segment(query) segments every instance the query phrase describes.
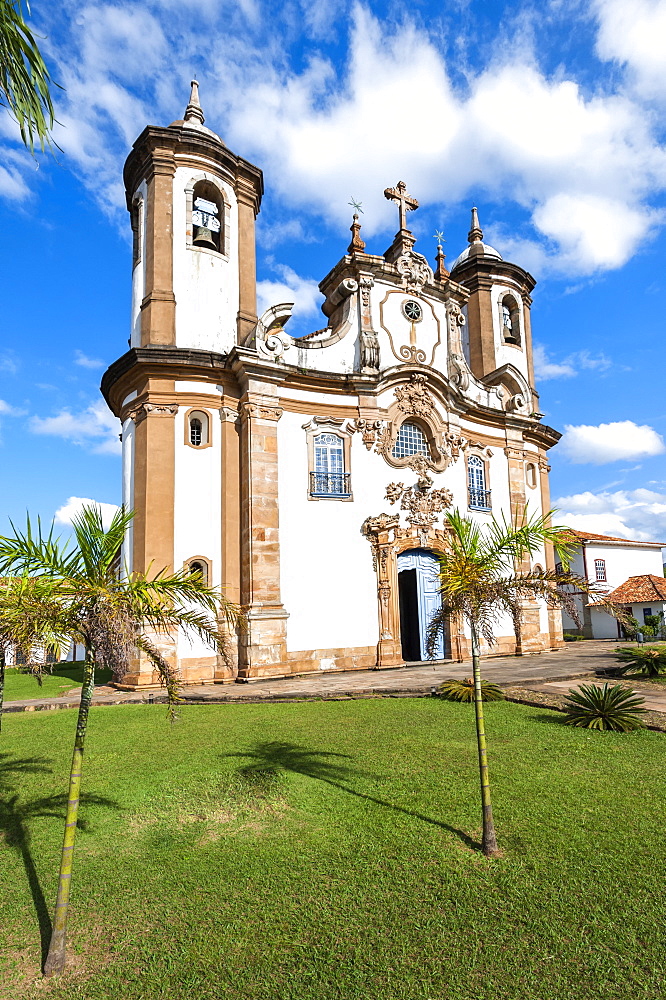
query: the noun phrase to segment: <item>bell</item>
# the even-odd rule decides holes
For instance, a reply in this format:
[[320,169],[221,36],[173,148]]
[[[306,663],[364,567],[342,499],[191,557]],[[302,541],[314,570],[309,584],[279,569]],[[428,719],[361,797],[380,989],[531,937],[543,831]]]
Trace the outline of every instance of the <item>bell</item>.
[[214,250],[218,249],[210,229],[204,226],[195,226],[195,232],[193,241],[193,245],[195,246],[208,248]]

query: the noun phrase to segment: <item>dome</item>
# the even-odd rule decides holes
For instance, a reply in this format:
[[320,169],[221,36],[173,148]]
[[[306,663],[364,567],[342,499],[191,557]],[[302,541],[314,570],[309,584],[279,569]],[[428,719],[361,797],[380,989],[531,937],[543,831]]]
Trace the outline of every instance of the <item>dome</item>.
[[467,260],[472,252],[472,247],[474,247],[474,257],[476,255],[493,258],[499,260],[503,259],[501,255],[496,249],[489,245],[482,242],[478,242],[467,247],[455,260],[451,268],[451,272],[460,264]]

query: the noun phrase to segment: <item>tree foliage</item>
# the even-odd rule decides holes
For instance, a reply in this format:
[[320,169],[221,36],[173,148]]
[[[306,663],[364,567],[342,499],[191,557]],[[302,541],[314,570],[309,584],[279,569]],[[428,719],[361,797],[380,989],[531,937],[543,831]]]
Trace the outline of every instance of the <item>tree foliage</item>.
[[[0,105],[6,106],[19,125],[22,140],[33,154],[36,140],[42,150],[51,142],[50,133],[54,123],[54,111],[50,94],[51,78],[38,46],[34,35],[25,22],[23,0],[0,0]],[[30,14],[29,4],[25,2],[25,11]]]

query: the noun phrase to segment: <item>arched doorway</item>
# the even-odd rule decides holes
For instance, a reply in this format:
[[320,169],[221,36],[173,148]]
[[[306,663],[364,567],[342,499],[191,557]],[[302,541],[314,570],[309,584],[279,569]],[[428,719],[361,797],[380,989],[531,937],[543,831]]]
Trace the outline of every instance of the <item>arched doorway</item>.
[[[422,661],[428,659],[427,650],[427,629],[434,614],[441,606],[441,598],[439,588],[439,563],[437,557],[430,551],[423,549],[412,549],[397,556],[401,638],[403,659],[408,662]],[[431,659],[444,659],[449,637],[440,633],[436,646]]]

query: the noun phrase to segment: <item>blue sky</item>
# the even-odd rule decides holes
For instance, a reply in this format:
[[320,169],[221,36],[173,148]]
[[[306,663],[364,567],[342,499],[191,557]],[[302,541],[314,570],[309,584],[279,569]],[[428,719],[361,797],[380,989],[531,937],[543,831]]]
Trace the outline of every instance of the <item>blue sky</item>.
[[66,522],[72,496],[114,504],[120,499],[118,428],[97,390],[104,367],[126,350],[130,294],[130,233],[122,187],[122,165],[133,140],[147,123],[166,124],[183,115],[192,75],[198,76],[206,121],[232,149],[264,168],[266,194],[258,224],[260,297],[265,304],[294,297],[298,305],[290,333],[303,333],[322,325],[317,284],[347,247],[351,195],[363,201],[363,235],[371,252],[383,252],[397,227],[393,208],[383,199],[383,189],[403,178],[422,206],[409,218],[421,251],[434,260],[434,229],[444,229],[449,262],[466,244],[470,206],[477,203],[486,241],[536,275],[532,328],[539,362],[538,387],[547,422],[566,434],[552,454],[552,498],[570,523],[584,529],[666,542],[666,407],[662,391],[666,238],[666,150],[664,146],[666,0],[562,0],[533,4],[470,0],[402,4],[337,0],[144,0],[140,3],[35,2],[31,12],[55,81],[60,153],[33,161],[22,149],[9,116],[0,116],[0,253],[5,287],[0,312],[0,452],[4,474],[0,503],[0,531],[26,511]]

